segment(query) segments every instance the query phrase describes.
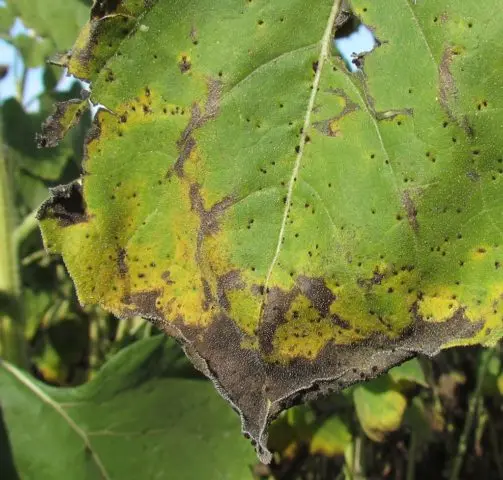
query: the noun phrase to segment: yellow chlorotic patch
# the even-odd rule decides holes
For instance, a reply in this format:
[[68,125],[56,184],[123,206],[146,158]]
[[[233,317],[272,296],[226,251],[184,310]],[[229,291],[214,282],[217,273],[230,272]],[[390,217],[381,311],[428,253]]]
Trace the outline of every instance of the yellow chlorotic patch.
[[458,300],[452,298],[452,295],[438,295],[436,296],[424,296],[422,300],[418,303],[419,309],[419,313],[425,321],[432,322],[442,322],[447,320],[452,317],[455,312],[460,308],[460,304]]
[[334,338],[335,330],[332,321],[328,319],[321,318],[319,313],[305,296],[300,295],[293,301],[289,310],[286,315],[286,322],[280,325],[276,331],[274,342],[274,356],[276,360],[285,362],[297,357],[303,357],[311,360],[315,358],[326,344]]
[[258,325],[262,297],[258,297],[251,294],[249,290],[232,290],[226,294],[228,300],[230,304],[230,314],[240,328],[248,335],[252,336],[256,335],[256,329]]

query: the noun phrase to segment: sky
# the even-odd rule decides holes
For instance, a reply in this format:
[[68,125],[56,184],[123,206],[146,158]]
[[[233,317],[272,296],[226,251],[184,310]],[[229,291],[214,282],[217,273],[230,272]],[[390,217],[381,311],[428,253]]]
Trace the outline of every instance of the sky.
[[[4,79],[0,81],[0,104],[5,99],[16,95],[16,85],[21,75],[22,69],[22,61],[15,48],[10,45],[4,40],[0,39],[0,65],[5,65],[9,67],[9,72]],[[361,25],[356,32],[348,37],[336,41],[337,46],[342,55],[347,59],[352,59],[350,55],[372,50],[375,45],[374,38],[372,34],[365,26]],[[39,107],[37,97],[42,91],[42,67],[28,69],[27,76],[25,98],[23,98],[23,103],[28,111],[36,111]],[[18,18],[11,29],[11,35],[26,34],[30,35],[34,33],[23,26],[22,22]],[[57,90],[63,90],[68,89],[72,82],[71,78],[67,77],[62,79],[58,85]],[[4,3],[0,0],[0,6]]]

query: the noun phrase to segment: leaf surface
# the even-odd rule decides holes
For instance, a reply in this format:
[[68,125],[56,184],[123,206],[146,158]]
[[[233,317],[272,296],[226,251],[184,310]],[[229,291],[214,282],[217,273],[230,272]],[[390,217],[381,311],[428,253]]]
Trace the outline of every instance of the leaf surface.
[[107,107],[99,112],[87,143],[83,179],[54,193],[39,211],[47,250],[62,254],[83,303],[98,303],[119,316],[143,315],[183,342],[189,356],[241,414],[244,431],[254,438],[263,461],[271,459],[266,449],[267,425],[282,409],[301,400],[375,376],[419,352],[430,355],[452,345],[496,342],[502,335],[501,306],[503,256],[501,252],[503,156],[500,128],[503,97],[500,1],[476,2],[381,0],[352,2],[355,14],[373,29],[381,46],[359,61],[363,68],[351,74],[337,56],[331,40],[341,2],[330,0],[253,1],[223,0],[99,2],[78,39],[69,66],[71,72],[92,80],[92,100]]
[[[90,383],[74,388],[56,388],[45,385],[7,363],[0,363],[0,386],[3,422],[10,445],[12,459],[20,478],[83,479],[141,478],[150,479],[178,478],[239,479],[251,478],[249,467],[255,460],[246,440],[239,436],[237,419],[213,390],[209,382],[197,377],[174,346],[160,335],[136,343],[118,353]],[[9,445],[4,444],[1,456]],[[188,447],[179,449],[180,442]]]

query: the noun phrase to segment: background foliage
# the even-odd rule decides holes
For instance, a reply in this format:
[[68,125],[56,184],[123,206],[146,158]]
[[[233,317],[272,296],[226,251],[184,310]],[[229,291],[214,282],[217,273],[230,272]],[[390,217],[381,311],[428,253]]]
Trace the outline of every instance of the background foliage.
[[[3,239],[6,253],[0,264],[2,277],[0,305],[2,358],[0,365],[0,462],[3,478],[66,479],[71,471],[71,478],[243,478],[355,478],[471,478],[476,474],[486,478],[503,478],[501,453],[503,433],[502,404],[503,380],[500,349],[465,348],[444,352],[433,360],[415,358],[372,381],[286,411],[273,424],[269,442],[275,458],[271,466],[258,465],[252,447],[240,434],[239,420],[209,384],[187,362],[178,346],[140,318],[120,322],[97,307],[81,308],[60,259],[45,255],[33,212],[47,196],[47,188],[69,181],[79,175],[83,139],[90,120],[81,122],[56,149],[36,150],[35,135],[57,101],[78,97],[81,87],[76,81],[67,93],[56,89],[61,71],[44,63],[50,57],[69,48],[88,15],[89,3],[84,1],[9,1],[0,11],[2,38],[16,47],[24,64],[17,95],[1,103]],[[44,65],[44,87],[38,112],[29,112],[23,95],[27,69]],[[17,16],[31,29],[28,34],[10,36],[10,27]]]

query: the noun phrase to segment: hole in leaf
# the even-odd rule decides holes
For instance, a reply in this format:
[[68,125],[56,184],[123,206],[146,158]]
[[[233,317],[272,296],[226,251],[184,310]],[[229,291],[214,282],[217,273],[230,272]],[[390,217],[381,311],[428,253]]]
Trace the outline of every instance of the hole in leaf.
[[370,53],[375,47],[379,45],[379,41],[375,37],[370,29],[366,26],[350,11],[345,11],[339,16],[337,30],[335,36],[335,46],[340,55],[344,60],[347,66],[350,71],[356,71],[361,65],[361,60],[365,54]]

